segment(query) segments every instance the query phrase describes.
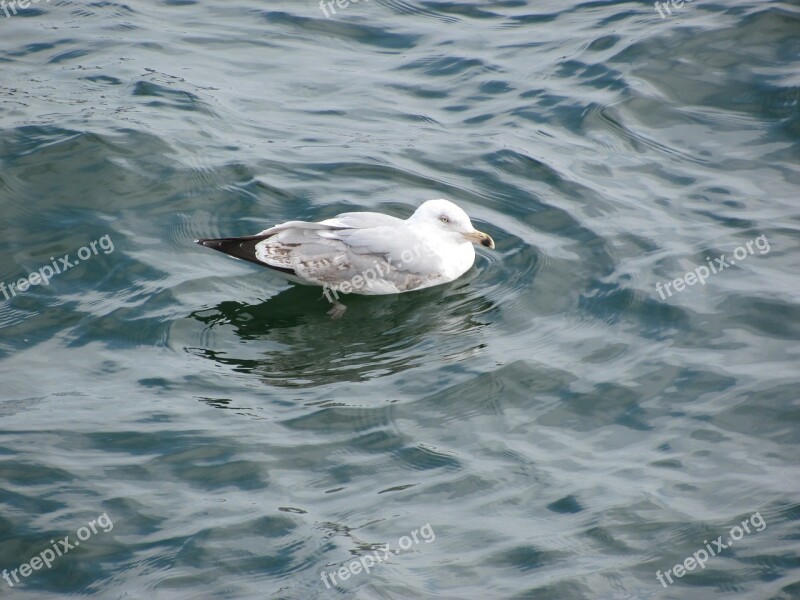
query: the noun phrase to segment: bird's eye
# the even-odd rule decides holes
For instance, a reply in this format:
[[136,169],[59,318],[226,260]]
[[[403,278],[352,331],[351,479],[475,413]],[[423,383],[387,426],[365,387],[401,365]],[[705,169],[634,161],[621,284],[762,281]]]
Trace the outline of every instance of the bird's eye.
[[448,217],[443,215],[441,216],[440,217],[440,221],[444,223],[449,223],[450,221]]

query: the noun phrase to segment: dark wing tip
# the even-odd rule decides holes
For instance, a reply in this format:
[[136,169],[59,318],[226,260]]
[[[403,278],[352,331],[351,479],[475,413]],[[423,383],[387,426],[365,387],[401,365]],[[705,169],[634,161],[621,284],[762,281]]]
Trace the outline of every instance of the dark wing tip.
[[296,275],[296,272],[290,268],[274,266],[261,261],[256,256],[256,252],[255,247],[257,243],[269,237],[269,235],[257,235],[235,238],[205,239],[194,240],[197,244],[214,249],[235,258],[248,261],[263,267],[289,274]]
[[260,236],[247,236],[245,237],[200,239],[194,240],[196,244],[220,251],[226,254],[236,257],[257,262],[255,256],[255,245],[264,238]]

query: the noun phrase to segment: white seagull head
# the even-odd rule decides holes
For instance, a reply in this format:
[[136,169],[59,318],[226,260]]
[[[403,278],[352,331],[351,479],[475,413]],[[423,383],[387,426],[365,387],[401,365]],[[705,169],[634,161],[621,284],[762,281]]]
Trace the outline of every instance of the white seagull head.
[[459,242],[469,242],[481,245],[491,249],[496,248],[493,239],[487,234],[479,231],[474,228],[468,215],[457,205],[445,199],[433,199],[425,202],[417,208],[408,221],[415,224],[423,224],[451,234],[454,239]]

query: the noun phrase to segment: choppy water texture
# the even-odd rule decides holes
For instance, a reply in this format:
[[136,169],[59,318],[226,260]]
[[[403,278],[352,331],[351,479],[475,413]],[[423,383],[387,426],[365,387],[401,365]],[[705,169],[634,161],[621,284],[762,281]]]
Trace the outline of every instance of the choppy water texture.
[[[800,599],[799,358],[800,10],[795,2],[695,0],[662,18],[650,2],[362,0],[326,17],[316,0],[272,0],[85,2],[43,0],[0,20],[0,280],[16,294],[0,304],[0,569],[13,570],[64,540],[81,542],[11,585],[0,579],[0,596],[12,598],[229,599]],[[265,271],[192,244],[193,238],[245,235],[286,219],[323,219],[345,210],[378,210],[404,217],[433,196],[454,199],[497,243],[464,278],[446,286],[398,296],[351,299],[345,317],[332,321],[318,289],[296,287]],[[732,536],[741,538],[699,566],[684,559]],[[50,281],[19,292],[18,280],[39,269]],[[730,265],[697,281],[721,257]]]

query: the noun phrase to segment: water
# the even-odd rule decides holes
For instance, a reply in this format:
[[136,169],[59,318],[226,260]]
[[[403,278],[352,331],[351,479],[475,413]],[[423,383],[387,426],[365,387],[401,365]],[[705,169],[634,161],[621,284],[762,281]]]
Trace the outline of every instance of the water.
[[[617,599],[800,598],[798,379],[800,300],[798,289],[800,110],[800,14],[795,4],[762,0],[686,3],[662,18],[651,3],[622,3],[364,0],[325,16],[317,2],[245,0],[81,3],[55,0],[0,17],[0,279],[7,287],[34,271],[50,280],[0,299],[0,559],[11,583],[0,581],[3,597],[44,599],[77,596],[127,599],[266,598]],[[353,298],[343,319],[331,320],[319,290],[293,286],[265,271],[192,244],[194,238],[249,234],[286,219],[324,219],[345,210],[379,210],[403,217],[433,196],[454,199],[497,243],[465,277],[449,285],[395,297]],[[741,538],[703,560],[719,536]]]

